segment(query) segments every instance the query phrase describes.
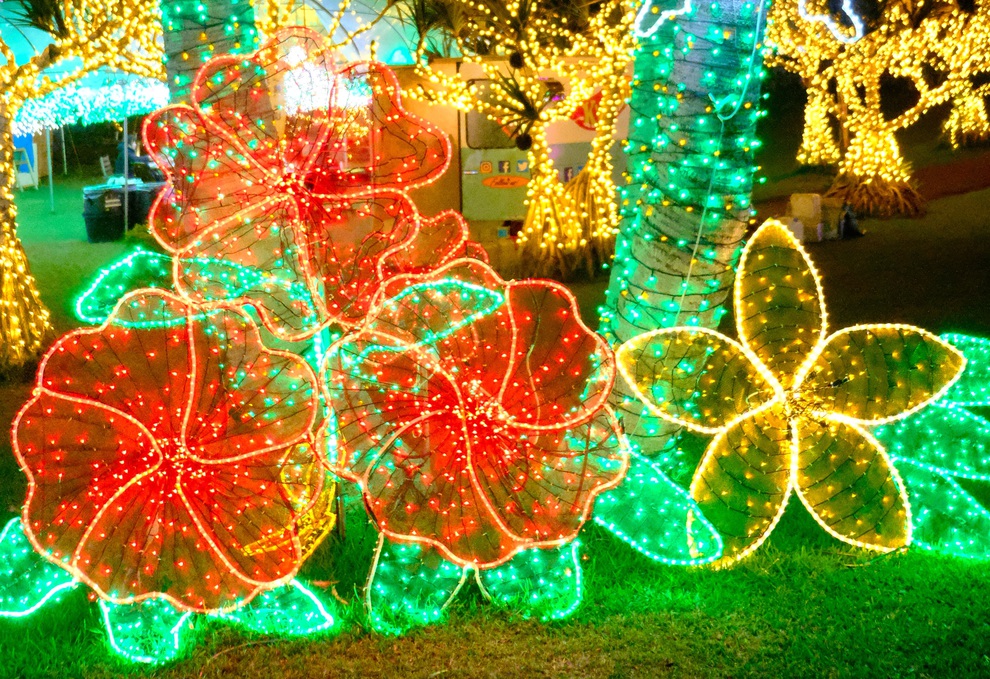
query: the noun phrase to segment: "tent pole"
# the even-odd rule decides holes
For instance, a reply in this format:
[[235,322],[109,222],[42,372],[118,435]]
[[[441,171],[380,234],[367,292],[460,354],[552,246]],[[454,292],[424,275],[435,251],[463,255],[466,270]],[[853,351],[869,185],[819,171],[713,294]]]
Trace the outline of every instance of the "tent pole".
[[52,213],[55,214],[55,205],[53,181],[52,145],[51,142],[51,129],[46,128],[45,132],[46,142],[46,153],[50,199],[50,208]]
[[65,130],[64,126],[60,127],[61,140],[61,144],[63,159],[63,176],[68,174],[67,160],[66,149],[65,134]]
[[128,128],[128,120],[126,115],[123,120],[124,161],[124,185],[123,196],[124,236],[128,236],[129,202],[128,190],[129,168],[129,151]]

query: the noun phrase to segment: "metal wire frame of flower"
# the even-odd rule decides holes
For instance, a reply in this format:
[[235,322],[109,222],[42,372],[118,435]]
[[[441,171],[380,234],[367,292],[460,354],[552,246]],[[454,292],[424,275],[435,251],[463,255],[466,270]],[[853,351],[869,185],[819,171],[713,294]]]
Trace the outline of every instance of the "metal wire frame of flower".
[[[175,281],[180,293],[199,302],[238,301],[256,306],[266,326],[281,337],[309,337],[331,322],[348,328],[360,322],[378,285],[378,260],[413,243],[420,230],[420,217],[405,191],[431,182],[447,168],[451,146],[445,134],[402,110],[395,74],[380,64],[362,63],[336,68],[329,48],[312,32],[299,28],[282,31],[276,38],[248,57],[222,56],[207,63],[194,80],[190,105],[170,106],[148,119],[144,136],[155,160],[169,176],[171,186],[153,206],[151,219],[154,236],[175,258]],[[216,278],[204,260],[241,266],[267,274],[248,287]]]
[[[382,594],[382,558],[394,567],[396,560],[418,569],[426,561],[446,602],[469,572],[476,571],[484,589],[493,595],[510,580],[485,581],[486,574],[504,567],[519,569],[519,560],[531,564],[533,550],[554,550],[553,564],[572,563],[570,544],[589,515],[596,496],[621,482],[629,457],[617,422],[606,403],[615,375],[614,359],[605,342],[581,322],[573,296],[564,287],[549,281],[504,281],[481,261],[457,260],[429,274],[396,277],[388,281],[373,305],[366,324],[331,347],[324,364],[325,389],[335,417],[324,427],[328,454],[333,471],[360,484],[367,508],[383,535],[368,591],[373,600]],[[392,595],[414,599],[408,581]],[[371,603],[373,616],[396,602]],[[452,588],[442,586],[444,569],[454,574]],[[580,571],[571,564],[565,568],[574,578]]]
[[911,540],[910,506],[902,480],[882,445],[864,428],[905,418],[938,398],[960,377],[966,360],[952,345],[917,327],[895,324],[859,325],[828,334],[825,302],[820,278],[807,254],[784,225],[770,219],[756,231],[743,250],[734,288],[736,322],[740,343],[704,327],[679,327],[645,333],[626,342],[616,351],[620,372],[636,394],[656,415],[692,430],[715,435],[695,473],[690,490],[705,517],[720,531],[725,544],[720,566],[731,563],[755,551],[771,533],[793,493],[827,532],[848,544],[884,552],[907,546]]

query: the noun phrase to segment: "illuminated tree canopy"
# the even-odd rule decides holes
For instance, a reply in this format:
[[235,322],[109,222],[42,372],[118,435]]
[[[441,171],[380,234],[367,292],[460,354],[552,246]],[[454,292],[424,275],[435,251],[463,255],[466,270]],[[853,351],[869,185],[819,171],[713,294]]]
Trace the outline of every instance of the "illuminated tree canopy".
[[[948,101],[952,108],[942,130],[954,146],[990,136],[986,102],[990,88],[985,79],[990,70],[987,46],[990,42],[990,4],[980,0],[967,7],[952,0],[932,2],[890,1],[880,3],[880,16],[861,31],[861,20],[850,11],[834,20],[823,6],[818,8],[822,15],[810,16],[803,0],[783,0],[772,7],[767,39],[776,49],[768,61],[800,76],[808,92],[803,139],[797,160],[804,164],[838,166],[838,175],[829,193],[851,204],[857,212],[876,215],[917,214],[923,209],[923,200],[912,183],[910,167],[902,156],[896,133],[916,123],[922,114]],[[887,85],[898,81],[914,93],[912,103],[892,115]]]
[[[527,212],[520,239],[524,274],[567,278],[582,270],[591,275],[610,260],[618,219],[610,153],[617,117],[627,95],[626,69],[631,60],[635,40],[630,30],[634,12],[626,0],[611,0],[595,5],[538,0],[475,0],[467,2],[397,3],[400,13],[419,31],[416,68],[432,84],[421,87],[416,96],[467,111],[476,110],[498,124],[512,136],[520,149],[527,150],[531,176],[527,196]],[[584,170],[565,185],[551,158],[547,132],[549,124],[571,118],[575,111],[599,93],[594,141]],[[481,66],[486,77],[481,81],[429,67],[432,58],[454,55]],[[551,79],[561,82],[563,90],[551,86]]]

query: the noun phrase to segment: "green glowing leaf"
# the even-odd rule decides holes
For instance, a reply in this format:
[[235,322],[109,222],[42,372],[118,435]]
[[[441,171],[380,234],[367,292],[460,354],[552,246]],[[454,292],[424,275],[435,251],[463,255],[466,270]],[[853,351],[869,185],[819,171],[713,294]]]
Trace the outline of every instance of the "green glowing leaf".
[[193,613],[180,612],[164,599],[148,599],[136,604],[118,605],[101,600],[99,604],[110,643],[115,652],[132,662],[157,665],[172,661],[180,654],[181,634],[189,628],[188,622]]
[[556,549],[536,549],[523,551],[501,566],[477,572],[479,583],[495,605],[512,609],[525,617],[537,617],[544,621],[562,619],[574,612],[582,599],[582,575],[578,555],[580,542],[574,541]]
[[933,551],[953,556],[975,559],[990,559],[990,511],[969,492],[951,477],[931,468],[919,465],[907,460],[897,460],[896,465],[907,488],[912,514],[913,537],[912,544]]
[[277,268],[266,270],[229,261],[206,257],[181,259],[180,276],[180,289],[194,299],[209,302],[241,301],[253,304],[261,313],[267,324],[275,326],[280,332],[289,331],[288,336],[315,332],[322,323],[311,292],[305,283],[297,278],[290,267]]
[[81,322],[97,325],[104,323],[111,314],[118,301],[129,292],[148,287],[172,290],[172,259],[166,255],[139,249],[128,254],[102,269],[89,287],[75,300],[75,314]]
[[0,617],[21,617],[29,615],[50,601],[57,600],[67,591],[75,588],[78,584],[67,571],[52,564],[37,554],[23,532],[20,518],[13,518],[6,524],[0,536]]
[[965,370],[956,383],[951,387],[942,400],[958,405],[979,406],[990,406],[990,339],[950,333],[940,336],[962,352],[967,361]]
[[233,611],[219,616],[226,620],[260,634],[271,635],[302,636],[333,629],[337,624],[335,618],[329,611],[330,607],[299,581],[294,579],[288,586],[261,593],[244,606]]
[[630,466],[625,478],[619,486],[599,496],[594,508],[594,521],[618,538],[649,558],[666,564],[693,565],[713,562],[722,556],[722,540],[712,525],[705,519],[697,505],[687,492],[672,482],[658,467],[642,456],[633,453],[630,458]]
[[[466,326],[491,314],[504,304],[506,298],[501,292],[455,278],[445,278],[411,285],[384,301],[375,319],[374,330],[406,339],[414,346],[431,346],[456,333]],[[407,342],[403,350],[411,346]]]
[[445,561],[435,550],[423,545],[391,542],[383,535],[380,539],[366,591],[371,626],[377,631],[388,634],[399,634],[410,628],[438,622],[444,617],[444,610],[464,583],[469,569]]
[[957,406],[944,405],[940,402],[902,420],[877,428],[873,433],[893,458],[905,460],[947,475],[980,480],[990,480],[990,421]]
[[[272,299],[285,299],[293,309],[292,314],[304,328],[317,328],[319,322],[309,290],[301,283],[291,280],[284,271],[267,272],[251,267],[209,258],[192,258],[183,260],[183,276],[192,292],[206,301],[213,301],[256,297],[262,295]],[[98,325],[107,321],[120,299],[130,292],[141,289],[151,288],[175,291],[173,276],[173,259],[166,255],[139,249],[102,268],[93,282],[75,301],[75,315],[83,322]],[[171,316],[163,311],[160,316],[133,321],[118,318],[114,323],[126,327],[143,327],[166,326],[182,323],[186,319]],[[207,312],[194,318],[205,317]]]

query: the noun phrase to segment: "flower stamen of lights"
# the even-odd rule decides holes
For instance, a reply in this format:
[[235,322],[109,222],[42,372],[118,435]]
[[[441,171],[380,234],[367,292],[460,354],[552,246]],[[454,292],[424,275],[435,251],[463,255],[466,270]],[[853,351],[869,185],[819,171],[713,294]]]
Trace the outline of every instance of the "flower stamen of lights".
[[[559,561],[574,578],[577,566],[568,547],[589,515],[596,496],[621,482],[628,464],[628,452],[616,420],[606,401],[615,379],[615,361],[605,341],[581,322],[575,300],[566,288],[547,280],[504,281],[486,264],[472,260],[457,260],[429,274],[396,277],[387,282],[362,329],[332,345],[324,365],[326,395],[335,415],[324,432],[331,469],[361,486],[369,513],[390,544],[382,543],[379,548],[408,554],[406,560],[433,552],[458,579],[472,569],[481,575],[542,550],[561,550]],[[487,581],[482,587],[494,595],[501,583]],[[375,581],[381,571],[381,558],[376,558]]]
[[810,258],[786,227],[771,219],[757,230],[743,251],[734,289],[736,323],[740,342],[703,327],[680,327],[645,333],[625,342],[616,353],[620,372],[644,404],[658,416],[695,431],[714,435],[689,489],[704,515],[724,537],[724,553],[717,565],[727,565],[750,554],[762,544],[781,517],[791,493],[795,493],[817,522],[833,536],[854,546],[889,552],[911,543],[910,507],[901,479],[881,444],[863,427],[902,419],[940,397],[958,378],[966,364],[963,355],[948,343],[920,328],[896,324],[857,325],[827,335],[827,316],[820,278]]

